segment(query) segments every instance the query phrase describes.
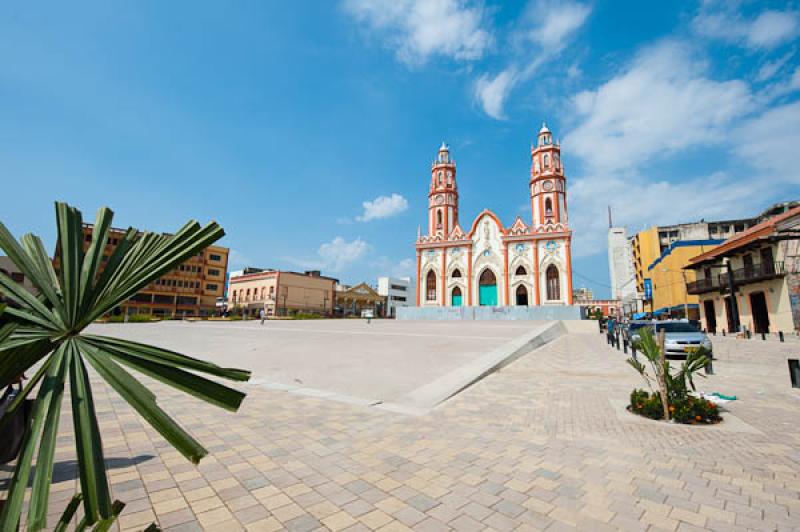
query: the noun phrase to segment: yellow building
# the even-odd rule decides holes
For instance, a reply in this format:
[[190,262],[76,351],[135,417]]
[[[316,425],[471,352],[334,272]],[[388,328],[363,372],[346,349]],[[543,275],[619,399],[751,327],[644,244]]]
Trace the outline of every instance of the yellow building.
[[631,238],[631,244],[634,268],[636,276],[636,286],[638,294],[644,293],[644,279],[648,276],[647,271],[648,266],[654,262],[661,254],[658,237],[658,227],[654,227],[638,232]]
[[708,239],[702,240],[676,241],[669,246],[654,260],[647,267],[643,274],[645,279],[649,279],[652,284],[652,299],[649,305],[649,310],[657,316],[667,315],[678,318],[699,319],[699,297],[687,293],[686,284],[695,281],[695,272],[691,270],[684,270],[692,258],[714,248],[724,241]]

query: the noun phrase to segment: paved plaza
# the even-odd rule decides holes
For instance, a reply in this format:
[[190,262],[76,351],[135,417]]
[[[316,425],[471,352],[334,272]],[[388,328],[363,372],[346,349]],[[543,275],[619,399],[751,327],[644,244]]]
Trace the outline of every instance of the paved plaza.
[[[211,451],[197,468],[186,461],[104,385],[96,385],[96,399],[114,496],[129,503],[120,520],[120,530],[139,530],[154,520],[170,531],[235,530],[467,530],[800,530],[800,391],[790,388],[786,357],[800,354],[799,343],[715,337],[716,376],[700,382],[702,389],[737,395],[721,425],[710,427],[679,426],[636,418],[623,410],[631,388],[642,385],[622,353],[607,346],[601,334],[565,334],[485,378],[425,414],[409,415],[307,394],[296,394],[261,382],[300,378],[321,391],[338,387],[337,369],[374,378],[340,391],[371,398],[384,384],[398,395],[429,380],[416,374],[448,372],[531,324],[437,323],[410,325],[376,321],[372,323],[317,322],[269,323],[263,332],[252,323],[121,325],[105,331],[179,349],[194,355],[211,355],[228,337],[241,352],[213,358],[228,366],[251,365],[256,377],[238,414],[230,414],[153,383],[162,404]],[[58,515],[77,487],[71,424],[65,412],[57,454],[51,508]],[[442,346],[442,361],[420,350]],[[1,469],[0,486],[5,486],[11,468]],[[349,367],[359,361],[374,364],[367,370]],[[329,360],[350,352],[342,366]],[[390,352],[384,366],[374,360]],[[324,365],[305,368],[305,360]],[[385,375],[400,370],[400,378]]]

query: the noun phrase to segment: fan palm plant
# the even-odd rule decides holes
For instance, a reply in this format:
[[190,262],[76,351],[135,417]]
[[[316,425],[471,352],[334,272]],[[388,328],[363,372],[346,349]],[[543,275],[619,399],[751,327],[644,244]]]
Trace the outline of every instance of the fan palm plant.
[[63,203],[56,203],[58,269],[54,267],[40,238],[29,233],[17,241],[0,222],[0,247],[38,290],[35,296],[0,272],[0,291],[13,303],[5,309],[5,323],[0,326],[0,390],[29,370],[33,375],[0,420],[0,429],[38,385],[31,416],[0,519],[0,530],[13,531],[19,527],[25,491],[32,479],[32,490],[27,518],[27,529],[37,531],[45,527],[62,398],[69,387],[81,491],[65,514],[71,516],[82,499],[84,516],[78,528],[97,523],[96,530],[108,529],[124,505],[111,502],[101,440],[87,365],[121,395],[146,421],[189,460],[196,464],[208,452],[157,405],[155,394],[133,377],[129,370],[133,370],[220,407],[236,412],[246,394],[200,376],[196,372],[237,381],[248,381],[251,372],[225,368],[167,350],[130,341],[85,333],[85,328],[120,305],[149,284],[224,236],[223,228],[213,222],[203,227],[193,220],[171,236],[128,229],[102,268],[113,212],[105,207],[98,211],[90,244],[84,252],[81,212]]

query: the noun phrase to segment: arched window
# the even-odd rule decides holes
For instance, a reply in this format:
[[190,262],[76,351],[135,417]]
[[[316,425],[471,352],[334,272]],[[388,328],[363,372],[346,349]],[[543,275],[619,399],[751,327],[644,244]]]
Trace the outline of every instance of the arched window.
[[543,159],[543,163],[544,167],[549,167],[550,165],[549,155],[548,154],[544,154]]
[[527,272],[524,266],[520,266],[516,269],[515,274],[515,275],[519,276],[523,276],[527,275]]
[[442,212],[441,210],[437,210],[437,227],[441,227],[442,225]]
[[429,271],[426,278],[426,299],[429,301],[436,301],[436,276],[433,271]]
[[545,215],[547,216],[551,216],[553,215],[552,202],[551,198],[547,197],[545,201]]
[[443,173],[444,172],[440,171],[438,173],[438,184],[441,185],[442,185],[443,177]]
[[546,285],[547,299],[551,301],[560,300],[560,278],[558,268],[554,265],[551,264],[546,271]]
[[459,278],[461,277],[461,273],[459,269],[456,269],[452,272],[451,277],[454,278]]

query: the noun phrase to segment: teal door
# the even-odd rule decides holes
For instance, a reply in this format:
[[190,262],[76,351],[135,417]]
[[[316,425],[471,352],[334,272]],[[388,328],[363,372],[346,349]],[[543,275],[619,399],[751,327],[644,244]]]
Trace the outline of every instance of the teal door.
[[496,283],[492,285],[479,285],[479,305],[484,306],[497,306],[497,288]]
[[460,307],[462,304],[462,296],[459,289],[455,289],[452,294],[451,303],[452,307]]
[[481,274],[479,278],[479,306],[496,306],[498,301],[497,294],[497,282],[495,276],[491,270],[487,268]]

